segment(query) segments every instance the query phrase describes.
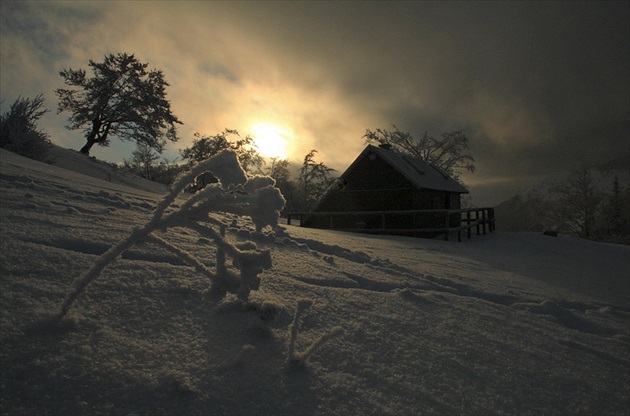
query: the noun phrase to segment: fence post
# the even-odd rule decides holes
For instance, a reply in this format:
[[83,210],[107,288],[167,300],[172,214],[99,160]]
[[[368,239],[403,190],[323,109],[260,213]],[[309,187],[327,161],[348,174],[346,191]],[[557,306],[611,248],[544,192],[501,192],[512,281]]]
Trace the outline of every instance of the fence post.
[[477,208],[477,210],[475,210],[475,219],[476,231],[476,235],[479,235],[480,233],[480,221],[479,223],[480,216],[480,212]]
[[450,217],[449,212],[451,211],[446,210],[445,213],[445,231],[446,229],[445,237],[445,241],[448,241],[449,239],[450,220]]
[[[381,224],[381,230],[387,230],[388,221],[387,215],[411,215],[414,235],[421,234],[422,230],[430,230],[438,235],[443,233],[446,241],[450,240],[450,233],[457,231],[457,240],[461,241],[464,229],[466,228],[467,238],[471,239],[473,226],[477,235],[495,232],[495,209],[491,207],[479,208],[473,208],[452,210],[446,209],[389,211],[317,212],[312,213],[300,212],[286,212],[287,225],[292,225],[296,216],[300,218],[300,226],[304,226],[304,217],[314,216],[325,220],[325,216],[329,217],[328,225],[330,229],[335,229],[335,215],[347,215],[351,216],[362,215],[369,215],[376,220],[380,214]],[[444,215],[443,228],[439,228],[439,214]],[[454,215],[458,215],[458,226],[453,229],[451,225],[455,220]],[[363,233],[356,223],[354,227],[349,227]],[[395,221],[390,225],[394,227],[399,223]],[[324,229],[326,223],[320,223]],[[379,232],[376,228],[371,232]],[[428,219],[420,220],[428,216]],[[342,223],[340,227],[344,229]]]
[[470,221],[471,223],[471,218],[470,211],[467,211],[466,214],[467,235],[468,239],[472,238],[471,237],[471,226]]
[[483,235],[486,235],[486,209],[484,208],[481,214],[483,219]]

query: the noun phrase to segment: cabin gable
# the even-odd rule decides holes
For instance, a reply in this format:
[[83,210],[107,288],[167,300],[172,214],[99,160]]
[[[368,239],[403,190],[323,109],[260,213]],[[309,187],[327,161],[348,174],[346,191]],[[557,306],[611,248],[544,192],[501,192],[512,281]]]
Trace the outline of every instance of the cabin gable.
[[[420,176],[436,172],[429,172],[433,167],[429,165],[423,166],[415,165],[407,159],[400,158],[405,165],[402,170],[400,162],[390,157],[384,157],[382,150],[373,146],[368,146],[339,179],[336,186],[327,192],[313,212],[387,211],[415,210],[424,209],[459,209],[461,205],[459,193],[446,190],[438,190],[423,188],[418,185],[419,180],[414,181],[409,177],[413,174]],[[406,168],[413,169],[406,172]]]
[[[470,238],[470,228],[475,225],[479,234],[479,226],[483,224],[485,233],[485,224],[491,224],[491,232],[494,222],[494,215],[492,209],[461,209],[461,194],[469,192],[460,184],[451,178],[443,171],[427,162],[409,157],[390,150],[368,145],[364,150],[328,191],[311,212],[297,212],[292,214],[300,215],[301,225],[307,227],[358,231],[372,233],[380,233],[423,236],[447,235],[454,229],[461,238],[461,229],[467,229]],[[291,220],[291,213],[288,214],[288,225]]]
[[338,185],[330,190],[320,202],[314,211],[320,212],[363,211],[413,209],[413,187],[407,179],[384,160],[373,153],[368,153],[366,157],[360,158],[339,178]]
[[409,180],[387,162],[376,154],[372,152],[368,152],[362,157],[357,159],[357,163],[353,164],[342,176],[343,186],[343,190],[349,191],[358,190],[374,190],[397,189],[409,189],[413,188]]

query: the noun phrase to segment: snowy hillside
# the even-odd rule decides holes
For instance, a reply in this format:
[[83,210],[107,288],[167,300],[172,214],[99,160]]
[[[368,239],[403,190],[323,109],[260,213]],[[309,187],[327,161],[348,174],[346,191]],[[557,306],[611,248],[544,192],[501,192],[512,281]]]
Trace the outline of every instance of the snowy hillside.
[[[97,257],[148,220],[161,194],[118,183],[29,160],[0,149],[0,236],[1,414],[61,415],[358,414],[537,414],[630,414],[630,247],[568,238],[554,238],[528,233],[494,233],[461,243],[409,238],[371,236],[280,226],[274,234],[258,235],[249,219],[228,217],[230,241],[254,240],[260,248],[270,250],[274,267],[261,273],[262,283],[245,306],[232,297],[219,301],[208,295],[210,281],[167,251],[148,244],[135,245],[112,263],[76,302],[61,325],[55,326],[48,317],[57,313],[77,277],[92,265]],[[168,232],[168,240],[213,268],[217,255],[213,241],[186,228]],[[301,368],[285,364],[292,329],[298,329],[296,347],[299,353],[337,326],[345,332],[321,345]],[[292,326],[296,308],[302,298],[312,301],[299,326]]]
[[113,169],[110,165],[106,163],[79,153],[73,150],[66,149],[52,144],[48,154],[49,163],[54,166],[69,169],[76,173],[78,173],[108,182],[123,185],[131,186],[138,189],[161,194],[166,192],[166,187],[161,184],[147,180],[131,173],[118,169]]

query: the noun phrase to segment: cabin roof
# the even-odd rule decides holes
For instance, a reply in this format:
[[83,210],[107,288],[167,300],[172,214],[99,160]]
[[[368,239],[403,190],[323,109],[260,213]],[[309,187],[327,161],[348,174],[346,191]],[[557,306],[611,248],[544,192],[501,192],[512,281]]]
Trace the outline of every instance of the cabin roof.
[[[469,191],[445,172],[439,168],[425,161],[387,149],[371,145],[368,145],[364,150],[357,158],[353,164],[372,153],[380,157],[408,179],[413,186],[417,189],[426,189],[456,193],[468,193]],[[352,166],[346,172],[351,170]]]

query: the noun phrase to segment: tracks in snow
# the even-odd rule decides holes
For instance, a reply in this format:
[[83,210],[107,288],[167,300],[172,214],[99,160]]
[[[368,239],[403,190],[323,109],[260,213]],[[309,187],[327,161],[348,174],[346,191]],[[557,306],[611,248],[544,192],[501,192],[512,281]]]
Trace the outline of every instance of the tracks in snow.
[[337,289],[362,290],[384,293],[397,293],[405,300],[415,302],[421,299],[425,299],[427,294],[460,297],[479,302],[486,302],[501,307],[507,307],[540,317],[569,329],[604,337],[627,337],[627,334],[620,333],[616,324],[627,322],[630,312],[611,305],[570,301],[559,299],[532,298],[518,293],[495,293],[483,290],[446,278],[427,275],[420,275],[416,272],[385,259],[374,259],[365,253],[309,239],[297,238],[286,234],[280,244],[303,252],[309,252],[314,256],[331,265],[336,263],[335,257],[365,267],[366,274],[377,275],[382,274],[396,278],[400,282],[393,282],[387,279],[379,280],[343,270],[337,270],[346,278],[326,279],[300,276],[287,272],[281,274],[306,284]]

